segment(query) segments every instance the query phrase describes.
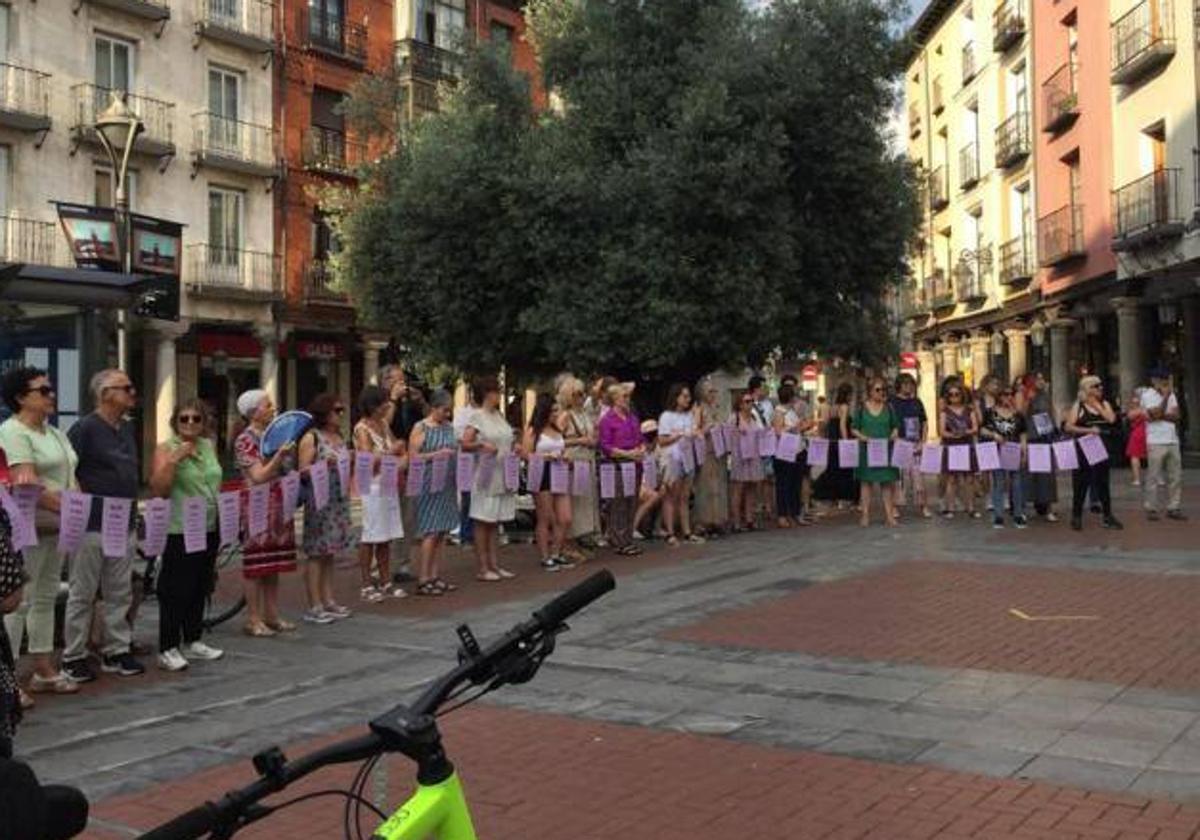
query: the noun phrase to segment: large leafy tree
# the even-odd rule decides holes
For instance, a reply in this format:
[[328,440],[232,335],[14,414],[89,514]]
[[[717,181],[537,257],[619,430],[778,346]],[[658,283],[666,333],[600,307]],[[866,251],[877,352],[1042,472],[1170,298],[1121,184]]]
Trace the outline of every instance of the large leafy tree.
[[463,370],[484,370],[503,364],[534,371],[571,367],[656,377],[693,376],[723,364],[753,362],[775,347],[871,356],[885,350],[881,300],[902,271],[903,250],[916,222],[910,171],[889,149],[885,131],[899,59],[893,0],[781,0],[758,12],[739,0],[531,0],[528,10],[547,84],[564,106],[536,116],[529,108],[528,81],[512,70],[502,49],[471,49],[461,88],[444,111],[403,131],[395,153],[383,158],[342,220],[346,251],[342,266],[375,320],[391,325],[405,342]]

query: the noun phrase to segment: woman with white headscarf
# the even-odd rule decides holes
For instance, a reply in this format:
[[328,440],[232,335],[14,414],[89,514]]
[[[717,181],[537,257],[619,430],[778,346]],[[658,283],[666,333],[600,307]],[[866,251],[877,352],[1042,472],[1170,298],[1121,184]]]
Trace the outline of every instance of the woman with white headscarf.
[[[280,632],[296,630],[296,625],[281,618],[278,611],[279,574],[296,571],[296,550],[294,521],[282,517],[282,489],[277,482],[270,489],[267,530],[258,536],[245,538],[243,545],[243,575],[246,584],[247,620],[244,630],[246,634],[255,637],[270,637]],[[234,441],[235,460],[245,480],[246,488],[271,482],[295,468],[294,445],[284,446],[268,459],[261,455],[261,439],[276,412],[272,398],[266,391],[254,388],[238,396],[237,409],[248,425]],[[248,509],[249,492],[243,491],[243,510]]]

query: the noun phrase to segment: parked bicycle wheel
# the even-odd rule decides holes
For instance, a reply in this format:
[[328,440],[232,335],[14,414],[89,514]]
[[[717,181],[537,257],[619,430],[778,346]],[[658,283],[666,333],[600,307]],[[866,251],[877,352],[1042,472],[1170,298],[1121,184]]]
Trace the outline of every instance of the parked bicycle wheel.
[[245,595],[240,592],[235,602],[222,604],[216,600],[216,590],[220,576],[225,569],[240,569],[242,557],[241,545],[236,544],[221,547],[216,557],[214,574],[206,600],[206,607],[203,626],[206,631],[210,630],[238,614],[246,605]]

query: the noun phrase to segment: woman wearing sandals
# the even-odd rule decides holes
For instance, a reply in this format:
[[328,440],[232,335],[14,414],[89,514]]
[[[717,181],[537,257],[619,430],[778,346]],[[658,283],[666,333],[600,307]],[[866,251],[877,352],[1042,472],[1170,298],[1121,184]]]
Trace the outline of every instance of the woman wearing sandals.
[[[461,447],[466,452],[478,453],[481,457],[476,466],[476,483],[471,498],[470,511],[474,526],[474,546],[478,565],[477,579],[490,582],[515,577],[514,573],[500,566],[498,560],[499,524],[516,518],[516,495],[505,487],[502,465],[505,457],[514,451],[514,432],[501,410],[502,393],[497,378],[489,375],[478,380],[472,385],[479,408],[472,416],[462,438]],[[480,475],[483,457],[495,459],[489,476]]]
[[682,383],[675,383],[669,387],[666,401],[667,409],[660,416],[658,422],[658,463],[663,482],[662,513],[668,545],[676,548],[680,542],[676,527],[684,540],[693,543],[704,543],[704,538],[693,533],[689,506],[694,476],[684,470],[683,447],[693,448],[696,434],[690,389]]
[[[403,598],[407,593],[392,581],[390,570],[391,542],[404,538],[399,494],[403,487],[383,489],[380,474],[381,459],[387,455],[399,458],[399,470],[406,469],[405,443],[393,436],[390,421],[394,406],[387,392],[377,386],[367,385],[360,394],[359,405],[361,418],[354,428],[353,436],[355,451],[372,455],[374,473],[368,495],[362,499],[363,520],[359,551],[362,580],[361,599],[369,603],[377,603],[388,597]],[[372,577],[372,563],[377,574],[378,585]]]
[[[619,467],[622,462],[632,461],[639,465],[646,453],[640,422],[630,406],[631,388],[626,384],[613,384],[606,393],[611,407],[601,418],[598,426],[601,453],[604,459],[618,467],[615,484],[615,497],[609,500],[607,530],[608,542],[618,555],[633,556],[643,553],[633,542],[634,519],[639,493],[626,494]],[[636,486],[641,485],[640,476]]]
[[725,457],[717,457],[711,438],[713,431],[722,425],[723,419],[718,408],[718,391],[711,381],[705,380],[696,385],[697,400],[694,410],[694,426],[697,432],[704,436],[706,456],[704,462],[698,467],[695,482],[695,503],[693,519],[700,532],[708,537],[725,533],[729,528],[728,470]]
[[[958,382],[949,386],[946,392],[946,402],[940,423],[940,438],[943,446],[953,446],[970,445],[975,439],[978,429],[974,410],[967,400],[964,386]],[[981,515],[975,504],[973,479],[970,474],[950,471],[945,474],[945,490],[942,502],[942,516],[946,519],[953,519],[956,490],[961,497],[970,517],[978,519]]]
[[[413,426],[409,441],[410,460],[423,460],[426,465],[421,493],[416,499],[416,529],[420,539],[420,557],[418,565],[416,594],[422,596],[441,596],[456,590],[457,586],[440,577],[440,564],[442,551],[449,534],[459,523],[457,490],[450,467],[456,454],[456,436],[451,417],[453,400],[445,389],[437,389],[430,395],[426,417]],[[447,465],[447,478],[440,490],[433,490],[432,465],[438,459],[444,459]]]
[[565,456],[574,465],[579,462],[587,462],[592,468],[592,482],[586,493],[577,496],[574,486],[571,496],[571,541],[564,550],[564,556],[580,564],[588,559],[581,546],[593,546],[598,540],[600,529],[599,501],[595,470],[597,438],[595,417],[586,409],[584,384],[576,377],[567,377],[560,383],[558,393],[559,418],[565,441]]
[[[297,629],[294,624],[281,618],[278,612],[279,574],[296,571],[296,551],[294,522],[282,518],[282,489],[277,482],[270,487],[267,530],[260,535],[246,538],[243,544],[243,576],[246,588],[247,620],[243,632],[253,637],[266,637]],[[248,487],[272,482],[294,467],[294,446],[281,447],[271,458],[261,456],[261,438],[276,413],[274,402],[265,390],[253,389],[240,395],[237,400],[238,411],[248,424],[234,442],[235,461]],[[243,496],[248,504],[248,494],[243,490]]]
[[763,460],[757,455],[757,442],[751,457],[742,457],[741,444],[744,435],[751,435],[756,443],[759,431],[764,427],[755,409],[755,399],[747,392],[741,396],[733,424],[734,438],[731,454],[731,506],[735,532],[739,532],[756,529],[755,512],[758,486],[764,479]]
[[552,489],[551,465],[566,460],[564,434],[557,425],[554,399],[546,392],[538,395],[523,437],[523,448],[530,458],[540,458],[544,465],[540,486],[527,488],[534,494],[536,511],[535,540],[539,550],[542,570],[550,572],[573,567],[573,563],[565,558],[563,552],[570,529],[572,512],[570,492],[555,494]]
[[870,505],[873,486],[878,485],[887,526],[894,527],[897,523],[894,502],[894,488],[899,479],[899,471],[890,465],[870,467],[868,457],[869,442],[873,440],[883,440],[888,442],[885,451],[890,452],[891,442],[898,436],[899,423],[887,399],[887,389],[884,379],[877,377],[869,382],[867,397],[855,413],[851,429],[853,436],[862,442],[859,466],[856,471],[856,477],[860,483],[860,527],[868,527],[870,520]]
[[353,544],[350,506],[350,487],[342,487],[337,465],[339,457],[349,457],[348,447],[342,431],[346,408],[340,398],[330,392],[316,395],[307,409],[313,418],[313,427],[301,440],[299,446],[299,463],[303,471],[323,460],[328,467],[328,498],[324,507],[318,510],[312,488],[305,499],[302,546],[306,560],[305,577],[309,608],[303,617],[304,621],[316,624],[327,624],[350,616],[351,611],[334,600],[332,585],[334,558]]

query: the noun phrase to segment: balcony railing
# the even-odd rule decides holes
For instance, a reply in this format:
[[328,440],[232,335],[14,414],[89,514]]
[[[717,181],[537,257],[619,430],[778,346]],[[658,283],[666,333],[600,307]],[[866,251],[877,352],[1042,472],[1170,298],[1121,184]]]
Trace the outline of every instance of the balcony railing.
[[985,271],[984,266],[963,262],[955,270],[955,298],[959,303],[968,304],[977,303],[987,299],[987,294],[985,280]]
[[1016,164],[1025,159],[1031,153],[1029,112],[1022,111],[1013,114],[997,127],[995,137],[995,164],[997,168],[1007,168]]
[[1002,0],[993,13],[993,51],[1003,53],[1019,41],[1026,34],[1027,24],[1024,9],[1025,0]]
[[255,175],[270,176],[276,172],[276,136],[272,127],[232,119],[207,112],[193,114],[192,120],[194,153],[197,164]]
[[905,287],[902,293],[901,304],[901,316],[907,320],[925,319],[930,314],[931,310],[927,288],[923,286]]
[[953,307],[956,303],[953,286],[943,269],[934,270],[926,280],[926,290],[932,311],[941,310]]
[[1009,240],[1002,244],[999,249],[999,267],[998,282],[1004,286],[1012,286],[1031,280],[1034,273],[1034,258],[1031,237],[1027,235],[1022,235]]
[[116,10],[151,21],[167,21],[170,17],[170,9],[169,0],[80,0],[81,3],[87,3],[91,5]]
[[0,63],[0,124],[15,129],[29,131],[44,131],[50,128],[49,103],[49,74],[7,63]]
[[46,222],[12,216],[0,216],[0,261],[45,265],[56,265],[56,244],[60,241],[57,225],[53,222]]
[[[173,154],[175,149],[174,130],[175,104],[143,96],[126,93],[125,98],[127,106],[142,120],[144,130],[135,143],[134,150],[147,154],[158,155]],[[94,143],[98,141],[95,134],[96,117],[110,105],[112,93],[110,89],[89,83],[80,83],[71,88],[74,100],[72,129],[80,138]]]
[[965,86],[975,77],[978,71],[976,53],[976,48],[974,42],[969,42],[962,47],[962,85]]
[[366,161],[366,148],[364,144],[348,139],[345,133],[335,130],[313,126],[304,133],[303,140],[303,161],[305,166],[311,169],[344,176],[352,176],[356,168]]
[[274,23],[274,3],[269,0],[196,0],[196,28],[199,35],[256,52],[267,52],[273,50],[275,40]]
[[949,185],[945,166],[939,166],[930,173],[928,181],[929,202],[931,210],[935,211],[945,208],[949,203]]
[[916,103],[910,103],[908,110],[908,114],[909,134],[910,138],[918,138],[921,132],[921,113],[919,107]]
[[934,115],[940,115],[944,110],[945,106],[942,80],[940,76],[933,79],[931,90],[931,108]]
[[1128,251],[1156,241],[1183,235],[1186,223],[1180,209],[1181,169],[1160,169],[1113,191],[1114,232],[1112,247],[1114,251]]
[[269,297],[277,296],[280,291],[279,259],[273,254],[200,243],[188,246],[187,284],[194,292]]
[[1167,63],[1175,55],[1174,17],[1173,0],[1144,0],[1111,25],[1111,80],[1113,84],[1131,84]]
[[1039,262],[1044,267],[1052,267],[1083,256],[1085,252],[1083,237],[1083,207],[1067,205],[1038,220]]
[[356,64],[364,64],[366,60],[367,40],[366,26],[345,20],[344,14],[332,13],[316,8],[309,8],[304,10],[307,16],[305,31],[309,48]]
[[349,303],[348,293],[338,284],[336,275],[329,264],[322,260],[314,260],[305,266],[304,277],[305,300],[329,303]]
[[413,39],[402,39],[394,44],[396,65],[401,74],[406,77],[429,82],[455,82],[461,74],[462,57],[458,53]]
[[960,150],[959,159],[960,187],[965,190],[974,186],[980,180],[979,143],[975,141],[967,144]]
[[1069,127],[1079,115],[1079,104],[1075,81],[1075,72],[1070,64],[1065,64],[1053,73],[1042,86],[1045,122],[1043,130],[1049,133],[1056,133]]

